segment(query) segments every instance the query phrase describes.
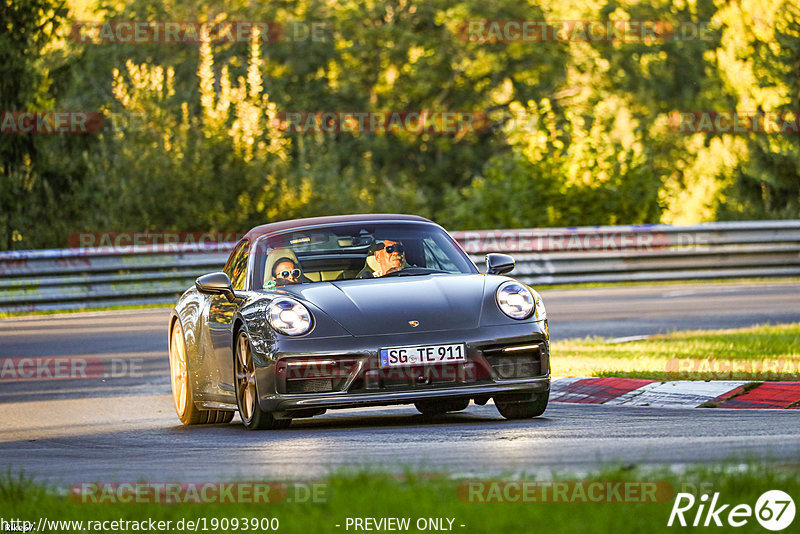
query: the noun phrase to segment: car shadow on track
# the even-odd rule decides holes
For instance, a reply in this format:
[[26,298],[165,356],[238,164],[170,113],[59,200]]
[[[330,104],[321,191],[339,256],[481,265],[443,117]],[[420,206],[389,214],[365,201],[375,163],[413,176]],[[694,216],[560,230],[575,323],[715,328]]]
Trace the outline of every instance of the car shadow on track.
[[314,431],[331,430],[366,430],[374,428],[395,429],[415,429],[429,427],[484,425],[491,424],[503,427],[528,426],[543,426],[552,422],[545,416],[532,419],[516,420],[506,420],[497,414],[493,414],[493,407],[488,410],[484,408],[479,412],[467,410],[463,412],[442,414],[433,416],[407,412],[369,414],[328,414],[311,418],[295,418],[288,429],[249,432],[242,424],[237,415],[231,423],[223,425],[176,426],[171,429],[176,432],[195,432],[201,429],[223,429],[227,432],[232,431],[240,431],[257,435],[269,434],[278,437],[291,434],[295,431],[302,431],[313,437]]

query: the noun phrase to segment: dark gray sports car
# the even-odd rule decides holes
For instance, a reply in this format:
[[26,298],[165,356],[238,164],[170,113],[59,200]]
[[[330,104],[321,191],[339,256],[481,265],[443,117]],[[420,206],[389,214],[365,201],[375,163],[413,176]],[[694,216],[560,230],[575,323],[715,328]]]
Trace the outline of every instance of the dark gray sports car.
[[548,325],[544,306],[537,292],[503,274],[514,269],[514,259],[502,254],[487,255],[487,274],[481,274],[455,240],[439,225],[418,216],[373,214],[303,219],[263,225],[250,230],[236,245],[222,271],[202,276],[178,299],[170,318],[170,363],[173,394],[178,415],[183,424],[228,423],[237,410],[247,429],[286,428],[293,418],[323,414],[327,409],[413,403],[422,414],[438,414],[466,409],[470,400],[483,405],[492,397],[501,415],[507,418],[532,418],[545,411],[550,389]]

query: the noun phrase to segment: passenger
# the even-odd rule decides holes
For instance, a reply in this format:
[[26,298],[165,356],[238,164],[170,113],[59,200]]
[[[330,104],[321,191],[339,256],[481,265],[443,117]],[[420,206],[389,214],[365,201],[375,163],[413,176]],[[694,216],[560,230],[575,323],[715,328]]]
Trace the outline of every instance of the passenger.
[[269,254],[265,262],[264,271],[264,289],[270,289],[279,286],[308,283],[312,281],[306,277],[294,251],[289,248],[273,249]]
[[304,277],[302,271],[296,263],[292,259],[283,257],[277,260],[273,266],[272,277],[272,281],[276,281],[276,285],[298,284]]
[[381,242],[377,242],[373,245],[374,255],[378,267],[372,274],[373,277],[379,277],[402,270],[406,264],[403,244],[399,241],[385,240]]

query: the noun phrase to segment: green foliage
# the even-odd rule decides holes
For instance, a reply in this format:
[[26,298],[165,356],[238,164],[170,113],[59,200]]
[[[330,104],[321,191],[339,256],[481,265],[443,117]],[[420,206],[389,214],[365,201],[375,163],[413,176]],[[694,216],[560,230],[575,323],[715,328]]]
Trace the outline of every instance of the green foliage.
[[[725,63],[727,78],[733,92],[737,93],[740,100],[762,111],[784,112],[789,120],[800,121],[800,5],[796,2],[768,2],[774,9],[766,20],[730,7],[720,13],[730,25],[726,35],[738,48],[752,50],[753,54],[749,61],[726,58],[731,62]],[[722,209],[720,215],[726,218],[796,218],[800,212],[800,136],[796,126],[784,135],[754,135],[747,139],[749,157],[742,161],[726,191],[732,201]],[[743,77],[756,82],[751,86],[738,84]]]
[[[83,231],[198,230],[243,231],[256,224],[289,217],[372,211],[410,212],[432,217],[451,229],[672,222],[687,223],[719,219],[800,218],[800,135],[678,133],[669,127],[670,113],[683,110],[800,111],[800,12],[798,0],[750,0],[734,4],[703,0],[570,0],[553,5],[535,0],[425,0],[214,2],[135,0],[131,3],[72,0],[70,17],[59,0],[6,1],[1,6],[5,31],[0,36],[0,110],[100,110],[108,119],[97,135],[0,135],[0,249],[63,247],[69,233]],[[67,38],[70,22],[81,20],[275,21],[285,28],[284,40],[255,47],[248,42],[92,44]],[[486,113],[491,127],[467,133],[288,133],[276,126],[279,112],[324,111],[462,111]],[[470,20],[654,20],[677,31],[648,40],[548,40],[537,42],[468,39],[464,26]]]
[[[30,109],[52,109],[54,102],[49,90],[51,82],[48,69],[41,56],[67,12],[63,0],[31,0],[23,2],[4,0],[0,6],[0,110],[12,112]],[[49,174],[40,157],[49,143],[33,135],[14,135],[0,134],[0,249],[11,249],[22,240],[27,225],[34,221],[49,222],[49,211],[56,202],[59,191],[69,187],[70,176],[66,173]]]

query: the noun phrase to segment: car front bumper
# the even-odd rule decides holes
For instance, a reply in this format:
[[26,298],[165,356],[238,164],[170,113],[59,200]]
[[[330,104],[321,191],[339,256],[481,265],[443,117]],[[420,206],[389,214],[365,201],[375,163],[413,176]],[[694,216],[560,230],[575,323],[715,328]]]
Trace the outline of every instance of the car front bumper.
[[[329,409],[415,403],[419,400],[441,398],[471,398],[485,402],[490,397],[500,395],[522,400],[550,394],[549,337],[546,321],[482,327],[463,331],[441,331],[362,337],[342,337],[322,339],[284,339],[274,348],[279,349],[262,356],[260,365],[256,366],[256,379],[260,405],[263,410],[290,417]],[[440,368],[413,366],[390,370],[379,368],[377,355],[380,348],[402,346],[435,345],[464,342],[468,361]],[[291,370],[292,362],[324,362],[324,365],[309,367],[314,377],[308,381],[314,389],[330,373],[332,387],[325,391],[303,391],[306,386],[287,373],[287,364]],[[388,380],[385,375],[398,371],[402,378],[395,382]],[[367,372],[379,377],[371,382],[365,379]]]

